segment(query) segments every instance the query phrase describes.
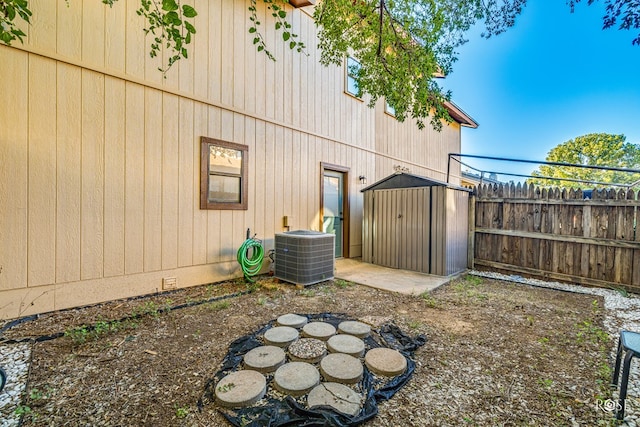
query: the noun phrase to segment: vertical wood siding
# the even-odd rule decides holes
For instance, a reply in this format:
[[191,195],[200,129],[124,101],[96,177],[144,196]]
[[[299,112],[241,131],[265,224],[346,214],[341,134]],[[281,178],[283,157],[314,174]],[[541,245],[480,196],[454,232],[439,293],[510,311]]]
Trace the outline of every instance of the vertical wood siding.
[[[460,151],[460,127],[454,123],[440,133],[417,129],[410,120],[403,124],[345,93],[343,66],[320,67],[315,25],[305,11],[289,9],[292,25],[308,46],[308,56],[292,52],[283,45],[263,4],[257,6],[265,37],[278,60],[274,63],[255,50],[248,32],[248,0],[192,0],[199,13],[195,21],[198,32],[191,46],[189,59],[177,63],[164,77],[156,70],[163,58],[149,59],[143,19],[135,13],[136,1],[118,1],[111,9],[96,1],[77,2],[34,0],[30,4],[35,16],[24,45],[0,46],[0,124],[0,319],[162,290],[162,277],[177,277],[178,286],[189,286],[239,276],[235,253],[249,228],[272,249],[274,233],[283,231],[283,215],[289,216],[291,229],[320,229],[320,163],[325,162],[350,168],[350,255],[362,255],[364,203],[358,176],[365,175],[370,183],[389,174],[395,164],[408,165],[413,173],[442,178],[446,170],[446,153]],[[199,209],[199,139],[201,135],[249,145],[249,209],[245,211],[205,211]]]

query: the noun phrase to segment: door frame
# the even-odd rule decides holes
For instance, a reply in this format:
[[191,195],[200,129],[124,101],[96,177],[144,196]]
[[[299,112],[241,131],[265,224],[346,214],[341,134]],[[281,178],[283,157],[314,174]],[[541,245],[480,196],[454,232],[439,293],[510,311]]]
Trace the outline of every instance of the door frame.
[[319,218],[320,230],[323,231],[324,203],[324,177],[325,171],[339,172],[343,174],[343,207],[342,246],[342,258],[349,258],[349,245],[350,241],[349,237],[350,231],[350,210],[349,201],[350,197],[349,192],[349,178],[350,168],[343,166],[322,162],[320,164],[320,214]]

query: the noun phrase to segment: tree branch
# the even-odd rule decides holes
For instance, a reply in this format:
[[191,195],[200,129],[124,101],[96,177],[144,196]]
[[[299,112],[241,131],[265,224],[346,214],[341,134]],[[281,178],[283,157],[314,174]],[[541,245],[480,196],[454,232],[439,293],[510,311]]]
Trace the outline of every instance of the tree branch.
[[381,55],[382,46],[383,24],[384,10],[386,9],[384,0],[380,0],[379,7],[379,28],[378,39],[377,56],[380,57]]

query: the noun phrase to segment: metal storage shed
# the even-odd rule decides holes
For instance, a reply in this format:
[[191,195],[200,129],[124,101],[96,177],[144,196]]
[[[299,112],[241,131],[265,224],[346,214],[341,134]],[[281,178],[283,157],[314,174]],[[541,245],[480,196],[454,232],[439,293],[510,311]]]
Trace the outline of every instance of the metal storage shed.
[[363,229],[363,261],[383,266],[445,276],[461,272],[467,268],[468,228],[469,197],[471,190],[428,178],[405,173],[398,173],[389,176],[361,190],[364,194]]

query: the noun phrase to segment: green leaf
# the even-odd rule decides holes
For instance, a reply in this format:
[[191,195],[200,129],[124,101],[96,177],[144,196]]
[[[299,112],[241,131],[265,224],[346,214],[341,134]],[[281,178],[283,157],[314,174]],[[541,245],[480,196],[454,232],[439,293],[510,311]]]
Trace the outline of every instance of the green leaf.
[[185,27],[189,33],[194,34],[196,33],[196,29],[193,25],[188,22],[185,21],[184,24]]
[[4,31],[0,33],[0,40],[1,40],[8,45],[9,45],[12,40],[16,38],[9,33]]
[[254,27],[250,27],[249,29],[249,33],[254,33],[258,30]]
[[188,5],[183,5],[182,7],[183,11],[183,15],[188,18],[192,18],[196,16],[197,16],[197,11],[192,7]]
[[260,45],[257,47],[258,52],[262,51],[263,49],[264,51],[264,46]]
[[288,32],[284,32],[282,36],[284,41],[288,41],[290,37],[290,33]]
[[170,12],[169,12],[164,16],[163,21],[166,24],[172,25],[179,26],[183,23],[180,19],[178,14],[174,11]]
[[162,3],[162,9],[166,11],[173,11],[178,10],[179,7],[175,0],[163,0]]
[[254,45],[258,43],[260,39],[258,38],[260,37],[256,37],[253,39],[253,43]]
[[292,49],[293,50],[296,46],[297,43],[295,41],[291,41],[289,44],[290,49]]
[[282,10],[279,10],[278,13],[279,17],[285,19],[287,15],[286,11]]
[[15,9],[12,5],[8,4],[6,4],[5,9],[5,13],[8,18],[9,21],[13,21],[15,19],[16,13]]

